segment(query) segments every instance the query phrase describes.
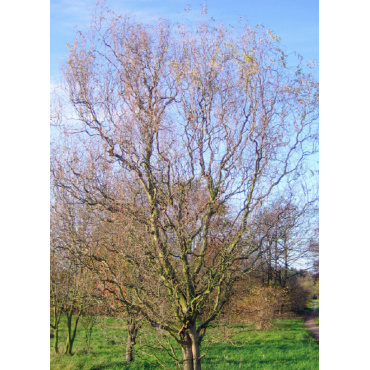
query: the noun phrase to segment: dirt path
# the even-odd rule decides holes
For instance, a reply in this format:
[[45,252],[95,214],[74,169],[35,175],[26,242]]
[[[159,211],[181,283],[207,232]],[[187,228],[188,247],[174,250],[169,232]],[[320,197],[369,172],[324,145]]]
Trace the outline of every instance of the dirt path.
[[310,332],[314,339],[319,343],[319,326],[315,323],[316,311],[316,303],[314,303],[314,307],[312,312],[306,316],[305,321],[304,323],[306,327]]

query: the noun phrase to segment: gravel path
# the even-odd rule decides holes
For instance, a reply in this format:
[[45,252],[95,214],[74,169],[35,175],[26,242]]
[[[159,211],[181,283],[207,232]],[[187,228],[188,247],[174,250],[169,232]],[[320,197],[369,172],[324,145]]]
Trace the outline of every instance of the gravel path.
[[312,312],[306,316],[305,321],[304,323],[306,327],[310,332],[314,339],[319,343],[319,326],[315,323],[316,311],[316,303],[314,303],[314,307]]

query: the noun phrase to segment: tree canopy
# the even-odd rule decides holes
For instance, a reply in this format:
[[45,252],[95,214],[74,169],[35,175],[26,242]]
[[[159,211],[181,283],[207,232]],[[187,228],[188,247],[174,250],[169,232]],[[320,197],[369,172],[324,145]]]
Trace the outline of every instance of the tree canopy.
[[261,212],[277,202],[282,193],[293,193],[303,205],[314,201],[309,193],[298,190],[310,171],[307,160],[318,151],[318,84],[312,75],[303,73],[300,67],[290,68],[278,37],[263,27],[252,28],[247,23],[234,30],[204,21],[195,24],[173,24],[162,20],[154,25],[144,25],[127,16],[118,16],[108,13],[96,13],[88,32],[77,34],[74,43],[69,46],[69,58],[62,68],[64,77],[60,95],[53,97],[54,122],[60,129],[52,145],[52,163],[53,205],[61,215],[59,228],[70,235],[61,242],[78,261],[92,271],[120,304],[141,315],[151,324],[168,332],[182,347],[184,369],[200,369],[202,356],[200,346],[208,326],[220,313],[230,298],[234,284],[256,268],[270,230],[261,219]]

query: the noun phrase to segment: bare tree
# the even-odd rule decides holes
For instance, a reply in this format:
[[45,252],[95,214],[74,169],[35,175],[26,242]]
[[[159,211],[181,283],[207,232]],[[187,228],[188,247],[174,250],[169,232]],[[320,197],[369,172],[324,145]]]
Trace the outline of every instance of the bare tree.
[[54,351],[58,354],[59,334],[59,328],[61,317],[64,314],[67,320],[67,337],[65,349],[65,354],[71,355],[74,341],[76,336],[78,323],[87,302],[86,291],[80,286],[82,282],[81,279],[83,271],[78,271],[78,267],[71,262],[64,259],[58,261],[55,251],[53,251],[51,265],[51,303],[53,314],[53,321],[50,325],[54,332]]
[[286,192],[284,196],[280,196],[269,205],[261,209],[257,224],[259,229],[255,231],[261,246],[266,252],[261,255],[261,263],[259,267],[262,285],[278,285],[285,287],[290,276],[289,271],[292,267],[296,267],[297,263],[305,261],[307,265],[311,259],[311,247],[318,218],[318,198],[315,193],[308,198],[299,193],[293,196],[292,192]]
[[51,247],[50,266],[50,299],[52,319],[50,326],[53,330],[54,342],[54,352],[57,353],[59,352],[59,328],[60,322],[64,307],[66,303],[68,296],[67,291],[68,293],[69,278],[68,274],[65,273],[60,265],[61,260],[58,258],[54,243],[51,237],[51,241],[52,249]]
[[[109,283],[114,279],[122,286],[126,294],[132,296],[131,288],[127,288],[127,283],[135,279],[132,267],[120,254],[123,243],[127,242],[127,237],[124,232],[123,221],[108,219],[102,214],[91,211],[86,205],[70,197],[64,189],[54,188],[56,190],[53,195],[53,217],[55,225],[52,229],[53,244],[58,244],[59,257],[58,262],[64,266],[63,271],[67,278],[62,282],[65,294],[65,301],[60,309],[59,320],[62,312],[66,312],[68,327],[68,342],[73,343],[78,322],[83,310],[91,313],[91,305],[97,302],[109,308],[111,314],[126,317],[128,335],[127,339],[126,358],[127,363],[133,361],[133,351],[140,323],[137,310],[122,303]],[[58,272],[53,268],[51,276],[53,290],[55,285],[54,281],[59,277]],[[72,328],[72,320],[75,316],[75,328]],[[106,292],[113,293],[112,297],[106,296]],[[86,254],[88,250],[91,254]],[[109,261],[109,265],[104,261]]]
[[[74,242],[74,254],[99,275],[104,285],[123,305],[140,314],[153,325],[169,333],[182,348],[184,370],[200,370],[202,356],[200,346],[209,325],[220,313],[230,298],[233,285],[256,267],[255,263],[263,251],[255,236],[258,213],[282,186],[299,181],[298,174],[306,171],[306,159],[317,150],[318,86],[313,77],[302,72],[301,68],[289,68],[277,37],[270,31],[263,28],[250,28],[247,24],[237,30],[228,30],[223,25],[211,26],[204,20],[193,27],[161,21],[153,26],[138,24],[127,16],[96,14],[89,32],[77,34],[64,67],[64,92],[58,103],[64,109],[57,114],[61,130],[53,148],[52,173],[55,186],[86,207],[95,218],[95,232],[105,235],[105,242],[100,236],[98,248],[92,234],[81,238],[77,231]],[[106,231],[110,224],[121,229],[114,240]],[[132,272],[124,277],[129,265]]]
[[88,226],[88,213],[84,212],[80,209],[72,208],[71,205],[57,188],[53,188],[52,199],[51,224],[51,276],[50,280],[51,290],[51,304],[54,317],[54,321],[51,325],[54,331],[54,345],[55,353],[58,353],[58,335],[60,319],[63,314],[66,316],[67,330],[67,338],[65,348],[65,354],[71,355],[77,332],[78,323],[85,311],[91,311],[96,299],[96,285],[98,281],[94,277],[89,270],[82,265],[73,253],[76,242],[73,238],[74,233],[83,234],[89,233]]

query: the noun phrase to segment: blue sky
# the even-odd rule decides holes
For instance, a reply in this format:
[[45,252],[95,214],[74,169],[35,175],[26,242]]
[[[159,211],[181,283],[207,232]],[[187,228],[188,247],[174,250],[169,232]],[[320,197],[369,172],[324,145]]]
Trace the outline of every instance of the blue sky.
[[[281,44],[285,47],[288,54],[295,51],[304,57],[304,61],[319,60],[319,0],[314,0],[209,0],[207,4],[208,16],[227,24],[236,24],[240,16],[246,17],[252,25],[261,23],[281,38]],[[76,29],[82,30],[89,25],[91,15],[95,0],[51,0],[50,5],[51,18],[50,23],[50,71],[52,83],[57,81],[59,74],[59,63],[67,54],[66,44],[73,41]],[[106,5],[118,13],[129,12],[135,15],[142,22],[149,22],[159,17],[180,21],[185,13],[184,9],[190,4],[190,11],[186,18],[197,19],[200,12],[202,0],[108,0]]]
[[[294,51],[303,56],[305,62],[312,60],[319,60],[319,0],[207,0],[208,18],[212,17],[218,22],[237,25],[240,16],[247,18],[252,26],[262,23],[265,27],[270,29],[281,38],[281,43],[288,55]],[[50,0],[50,72],[51,88],[59,83],[59,69],[60,61],[67,57],[67,43],[72,43],[77,30],[86,30],[89,26],[95,3],[95,0]],[[145,23],[153,22],[160,17],[174,21],[181,21],[185,15],[188,20],[197,20],[200,16],[203,0],[107,0],[105,5],[117,13],[123,13],[128,12],[136,16],[138,21]],[[317,154],[311,157],[312,168],[317,168],[319,158]],[[315,72],[317,80],[319,79],[318,67]],[[189,3],[190,11],[185,13]],[[298,60],[293,57],[294,63]]]

